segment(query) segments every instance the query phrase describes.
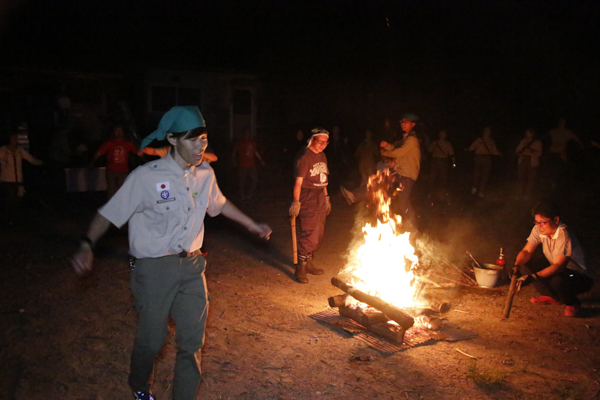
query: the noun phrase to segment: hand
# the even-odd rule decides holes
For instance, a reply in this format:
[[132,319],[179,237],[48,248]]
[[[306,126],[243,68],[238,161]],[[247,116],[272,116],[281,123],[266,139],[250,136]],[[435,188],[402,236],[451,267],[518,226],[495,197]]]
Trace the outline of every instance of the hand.
[[329,196],[326,196],[326,215],[329,215],[331,211],[332,208],[330,198]]
[[269,240],[272,232],[271,228],[266,224],[254,224],[254,226],[249,230],[252,232],[258,234],[260,238],[262,238],[266,240]]
[[298,200],[294,200],[291,205],[289,209],[289,213],[290,217],[295,218],[299,215],[301,204]]
[[82,244],[78,252],[69,258],[69,261],[77,274],[81,276],[88,274],[92,271],[93,257],[93,253],[90,246],[86,244]]
[[530,278],[534,279],[532,280],[537,280],[538,278],[537,274],[533,273],[534,274],[530,274],[524,275],[519,278],[518,277],[518,281],[523,282],[527,281]]

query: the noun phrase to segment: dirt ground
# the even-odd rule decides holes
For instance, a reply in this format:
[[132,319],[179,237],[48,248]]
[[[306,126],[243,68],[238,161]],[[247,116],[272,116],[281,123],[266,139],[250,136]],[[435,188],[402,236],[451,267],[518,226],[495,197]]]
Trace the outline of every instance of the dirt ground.
[[[327,221],[325,239],[316,259],[326,272],[324,276],[311,277],[308,286],[293,281],[290,226],[286,214],[290,196],[289,186],[275,180],[269,184],[263,182],[259,201],[237,204],[252,217],[272,225],[272,239],[266,244],[220,217],[207,221],[206,246],[208,253],[207,281],[212,299],[203,354],[203,378],[198,399],[588,399],[597,398],[600,388],[600,298],[597,286],[584,297],[585,318],[569,319],[563,316],[564,306],[535,306],[528,301],[535,292],[530,285],[517,294],[509,320],[500,319],[508,288],[506,280],[497,288],[462,287],[435,289],[435,296],[451,303],[451,310],[442,316],[452,323],[478,333],[478,338],[456,342],[438,341],[392,354],[381,354],[339,328],[317,322],[308,316],[327,309],[327,297],[341,292],[329,283],[342,267],[354,229],[357,207],[348,207],[336,190],[332,190],[333,210]],[[127,377],[136,319],[130,292],[126,232],[114,229],[97,245],[95,271],[86,278],[78,278],[65,262],[99,202],[98,196],[72,195],[60,213],[30,204],[19,225],[1,227],[0,310],[0,398],[22,400],[51,399],[78,400],[130,399]],[[483,262],[493,262],[503,246],[510,265],[532,227],[527,204],[512,201],[503,190],[492,191],[484,200],[473,200],[464,184],[458,186],[447,202],[439,203],[417,195],[422,235],[418,248],[424,259],[441,253],[458,265],[465,265],[467,249]],[[596,197],[580,195],[566,200],[573,224],[591,247],[596,262],[599,256],[597,222],[600,213],[592,209]],[[170,399],[175,350],[175,328],[171,327],[168,341],[156,365],[153,391],[159,400]]]

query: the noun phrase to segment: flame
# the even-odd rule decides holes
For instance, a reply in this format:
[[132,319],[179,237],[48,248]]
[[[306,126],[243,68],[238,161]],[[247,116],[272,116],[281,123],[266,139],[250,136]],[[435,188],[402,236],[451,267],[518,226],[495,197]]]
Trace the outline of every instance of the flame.
[[390,304],[400,307],[407,307],[414,303],[418,293],[415,283],[415,277],[413,271],[418,267],[419,261],[414,248],[409,241],[410,232],[401,232],[402,221],[401,216],[393,214],[390,207],[392,196],[389,195],[395,191],[392,185],[393,180],[388,171],[384,172],[379,171],[369,178],[368,189],[371,200],[375,203],[378,218],[376,224],[366,223],[362,230],[364,242],[351,254],[346,268],[341,273],[346,281],[365,293],[376,296]]

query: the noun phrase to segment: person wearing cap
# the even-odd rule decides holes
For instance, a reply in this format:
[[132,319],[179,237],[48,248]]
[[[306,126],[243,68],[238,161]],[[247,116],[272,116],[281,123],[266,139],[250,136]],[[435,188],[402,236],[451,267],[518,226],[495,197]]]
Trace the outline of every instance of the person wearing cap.
[[[524,247],[518,255],[515,262],[516,268],[523,275],[518,279],[525,281],[531,278],[540,296],[530,298],[531,303],[542,305],[556,305],[565,304],[564,316],[575,317],[581,316],[581,303],[577,295],[592,290],[595,264],[582,247],[574,231],[561,220],[560,214],[557,206],[549,202],[540,202],[533,208],[534,226]],[[532,255],[541,243],[545,260],[532,259]]]
[[295,181],[293,192],[293,201],[288,212],[292,218],[300,217],[300,233],[298,237],[298,264],[296,265],[295,276],[299,283],[308,283],[307,274],[322,275],[325,271],[314,266],[313,261],[314,252],[319,248],[323,237],[326,217],[331,212],[331,205],[327,190],[329,173],[327,159],[323,152],[327,146],[329,139],[329,132],[322,128],[315,128],[311,131],[312,135],[306,148],[299,153],[295,163],[294,173]]
[[380,144],[380,154],[385,157],[390,157],[394,159],[394,168],[399,176],[397,180],[401,189],[396,196],[392,204],[393,210],[403,217],[403,223],[406,230],[411,230],[415,229],[413,212],[410,200],[412,189],[418,177],[420,169],[421,154],[419,141],[414,130],[418,117],[413,114],[404,114],[400,122],[403,133],[403,137],[402,142],[396,145],[383,141]]
[[79,250],[69,259],[73,267],[80,276],[92,270],[94,245],[113,223],[119,228],[129,221],[129,242],[132,259],[131,285],[138,314],[138,324],[132,353],[129,380],[135,399],[155,399],[150,392],[155,357],[161,352],[167,336],[169,316],[173,318],[176,328],[177,350],[173,389],[173,400],[195,400],[201,376],[200,362],[208,307],[208,295],[204,273],[206,262],[199,250],[203,243],[205,215],[215,216],[221,214],[239,223],[262,238],[269,239],[272,230],[265,224],[258,224],[235,207],[220,191],[213,169],[201,159],[208,143],[204,119],[196,106],[176,106],[162,117],[157,130],[141,141],[141,149],[154,140],[167,140],[172,147],[170,153],[164,157],[147,163],[135,169],[116,193],[94,216],[86,236],[82,237]]

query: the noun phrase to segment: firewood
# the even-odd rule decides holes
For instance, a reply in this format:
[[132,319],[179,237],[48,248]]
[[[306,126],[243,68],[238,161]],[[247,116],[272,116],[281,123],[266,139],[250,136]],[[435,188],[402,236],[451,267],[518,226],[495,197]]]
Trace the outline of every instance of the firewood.
[[398,323],[405,330],[413,326],[414,322],[414,318],[407,314],[397,307],[390,304],[376,297],[363,292],[346,283],[335,277],[334,276],[331,280],[332,285],[338,288],[352,296],[359,301],[363,302],[381,311],[390,319]]
[[335,308],[345,305],[346,299],[348,295],[346,294],[342,294],[344,295],[338,295],[329,297],[328,300],[330,307]]
[[351,319],[357,322],[361,325],[366,327],[371,325],[388,322],[388,318],[381,312],[376,311],[374,312],[370,312],[359,307],[351,307],[343,305],[339,307],[339,311],[340,315]]

